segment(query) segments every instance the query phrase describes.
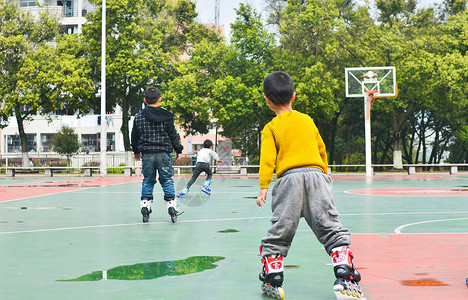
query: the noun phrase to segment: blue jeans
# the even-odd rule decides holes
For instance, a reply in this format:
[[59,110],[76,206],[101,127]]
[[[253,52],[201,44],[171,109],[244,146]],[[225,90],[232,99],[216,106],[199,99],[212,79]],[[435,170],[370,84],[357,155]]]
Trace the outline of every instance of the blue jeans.
[[148,153],[142,154],[142,171],[144,178],[142,184],[142,188],[141,199],[153,199],[153,192],[154,186],[156,182],[156,173],[160,174],[159,175],[158,179],[163,190],[164,194],[164,200],[169,201],[175,198],[175,193],[174,182],[172,178],[173,174],[172,167],[172,158],[170,153],[164,152],[158,153]]

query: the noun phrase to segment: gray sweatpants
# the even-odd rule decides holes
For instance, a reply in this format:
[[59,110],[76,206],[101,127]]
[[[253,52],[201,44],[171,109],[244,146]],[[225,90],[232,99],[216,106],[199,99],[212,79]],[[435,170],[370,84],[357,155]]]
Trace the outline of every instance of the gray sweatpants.
[[272,191],[272,204],[271,202],[272,214],[271,221],[272,225],[268,231],[268,236],[262,239],[262,256],[279,255],[286,257],[296,232],[301,217],[303,216],[319,241],[323,244],[328,254],[336,247],[350,244],[350,231],[342,226],[338,218],[338,213],[333,198],[333,183],[331,177],[320,170],[316,168],[299,168],[286,171],[276,182]]

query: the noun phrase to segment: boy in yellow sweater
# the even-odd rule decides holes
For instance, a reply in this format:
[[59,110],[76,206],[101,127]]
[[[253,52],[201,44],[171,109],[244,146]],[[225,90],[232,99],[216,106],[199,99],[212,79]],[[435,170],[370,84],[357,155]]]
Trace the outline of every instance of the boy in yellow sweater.
[[283,278],[283,257],[286,257],[297,229],[300,218],[304,217],[317,238],[332,258],[336,279],[333,289],[356,297],[363,296],[358,282],[362,279],[352,262],[353,256],[349,249],[350,239],[350,231],[341,225],[333,198],[333,185],[331,177],[327,173],[327,157],[325,145],[313,120],[308,116],[292,109],[292,103],[295,98],[293,81],[286,72],[273,72],[265,78],[263,89],[267,105],[277,115],[262,130],[259,180],[260,190],[256,203],[261,206],[265,203],[269,186],[276,164],[276,174],[277,180],[272,191],[272,209],[271,226],[266,237],[262,239],[260,250],[262,258],[263,268],[258,278],[262,281],[262,288],[265,293],[282,300],[285,295],[282,288]]

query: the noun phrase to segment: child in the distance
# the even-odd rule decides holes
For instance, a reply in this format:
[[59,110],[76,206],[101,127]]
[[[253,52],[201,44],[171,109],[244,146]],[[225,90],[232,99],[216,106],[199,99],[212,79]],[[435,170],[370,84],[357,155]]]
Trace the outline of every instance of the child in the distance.
[[223,161],[219,159],[218,154],[212,150],[213,144],[211,140],[208,139],[204,141],[202,149],[198,151],[197,157],[197,161],[194,169],[192,177],[185,187],[178,193],[177,197],[181,197],[186,195],[189,191],[190,188],[197,179],[199,175],[203,172],[207,173],[207,177],[201,190],[203,192],[210,196],[211,190],[210,186],[212,182],[212,173],[210,165],[211,159],[214,158],[218,163],[222,163]]

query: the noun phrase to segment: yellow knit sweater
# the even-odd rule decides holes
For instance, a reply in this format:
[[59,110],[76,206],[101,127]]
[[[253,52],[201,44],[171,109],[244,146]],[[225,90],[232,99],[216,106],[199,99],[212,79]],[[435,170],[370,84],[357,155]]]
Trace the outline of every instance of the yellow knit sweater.
[[269,184],[272,180],[273,172],[276,164],[276,177],[279,178],[286,171],[290,169],[300,168],[315,167],[320,169],[326,174],[328,165],[325,145],[313,120],[307,115],[294,110],[282,113],[274,118],[265,126],[262,132],[261,145],[260,167],[259,176],[260,188],[268,188]]

